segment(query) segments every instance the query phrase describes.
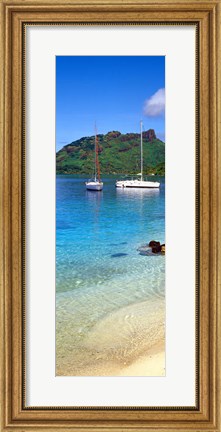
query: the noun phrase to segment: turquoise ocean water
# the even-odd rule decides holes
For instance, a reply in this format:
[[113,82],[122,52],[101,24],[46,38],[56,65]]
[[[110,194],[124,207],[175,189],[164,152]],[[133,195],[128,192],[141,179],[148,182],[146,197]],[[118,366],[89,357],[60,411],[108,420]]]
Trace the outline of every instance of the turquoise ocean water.
[[129,364],[138,356],[142,354],[164,337],[165,279],[165,256],[144,256],[139,253],[138,248],[153,239],[165,243],[165,185],[163,176],[158,178],[161,183],[160,190],[144,189],[115,189],[116,178],[112,177],[103,178],[104,188],[102,192],[86,191],[84,182],[86,178],[74,175],[57,176],[56,185],[56,362],[58,375],[99,375],[112,374],[113,365]]

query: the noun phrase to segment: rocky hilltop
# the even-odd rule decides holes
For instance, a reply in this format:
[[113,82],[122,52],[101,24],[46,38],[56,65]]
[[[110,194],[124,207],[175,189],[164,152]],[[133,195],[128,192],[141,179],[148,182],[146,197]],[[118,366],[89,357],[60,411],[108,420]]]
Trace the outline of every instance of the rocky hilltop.
[[[98,146],[101,174],[113,174],[117,173],[134,174],[140,172],[140,134],[134,133],[130,133],[122,134],[118,131],[112,131],[105,134],[98,134]],[[66,145],[56,153],[56,164],[57,174],[92,174],[94,163],[94,136],[89,137],[84,137],[71,143]],[[153,128],[143,132],[143,148],[144,174],[153,174],[164,175],[165,171],[165,143],[158,139]]]

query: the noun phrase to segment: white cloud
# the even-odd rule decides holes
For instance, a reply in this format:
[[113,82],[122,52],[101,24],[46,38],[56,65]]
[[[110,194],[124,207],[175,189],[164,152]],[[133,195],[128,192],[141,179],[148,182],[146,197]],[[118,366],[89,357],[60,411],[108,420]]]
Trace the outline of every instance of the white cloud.
[[144,115],[149,116],[153,116],[151,117],[157,116],[163,113],[164,113],[165,107],[165,89],[163,88],[161,89],[160,89],[148,99],[145,101],[144,106]]

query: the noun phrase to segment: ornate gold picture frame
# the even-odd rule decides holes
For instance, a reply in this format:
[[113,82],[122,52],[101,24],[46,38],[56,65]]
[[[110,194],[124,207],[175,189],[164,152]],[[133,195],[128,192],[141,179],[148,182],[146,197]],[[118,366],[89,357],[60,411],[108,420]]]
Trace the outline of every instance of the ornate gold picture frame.
[[[220,196],[221,192],[220,181],[220,45],[220,0],[208,1],[160,0],[156,3],[150,0],[137,2],[128,0],[98,1],[77,0],[64,3],[41,0],[37,1],[2,0],[1,5],[1,25],[2,31],[1,54],[1,198],[2,205],[1,218],[1,350],[1,431],[47,430],[106,431],[165,430],[220,431],[220,312],[221,308],[220,297]],[[197,388],[197,407],[184,407],[167,408],[159,407],[77,408],[59,407],[29,408],[25,406],[25,280],[25,195],[24,190],[25,180],[24,153],[25,131],[24,113],[25,107],[24,95],[25,81],[24,66],[25,44],[24,34],[26,25],[79,24],[119,23],[135,25],[144,23],[193,24],[197,26],[197,104],[196,115],[198,124],[196,140],[199,144],[197,154],[199,171],[198,176],[197,197],[199,241],[197,246],[199,255],[197,272],[198,276],[197,301],[197,354],[196,376]]]

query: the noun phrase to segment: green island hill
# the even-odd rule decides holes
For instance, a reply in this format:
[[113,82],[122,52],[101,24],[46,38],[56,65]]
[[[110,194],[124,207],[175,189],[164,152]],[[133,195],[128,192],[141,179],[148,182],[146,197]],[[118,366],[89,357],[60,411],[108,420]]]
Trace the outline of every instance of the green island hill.
[[[140,134],[136,133],[130,133],[122,134],[118,131],[113,131],[106,134],[98,134],[98,150],[101,175],[108,174],[125,174],[132,175],[140,172]],[[84,137],[71,143],[66,145],[56,153],[56,170],[57,174],[87,174],[91,175],[93,173],[94,159],[94,136],[89,137]],[[144,174],[149,175],[153,174],[158,175],[165,175],[165,143],[158,139],[153,128],[143,132],[143,158]]]

